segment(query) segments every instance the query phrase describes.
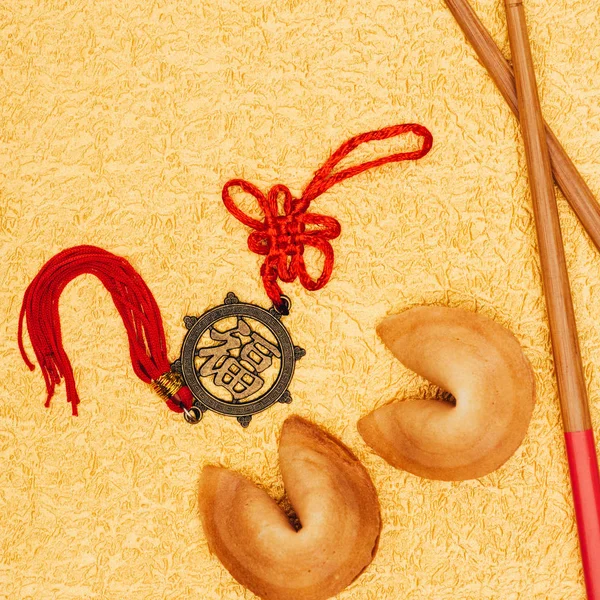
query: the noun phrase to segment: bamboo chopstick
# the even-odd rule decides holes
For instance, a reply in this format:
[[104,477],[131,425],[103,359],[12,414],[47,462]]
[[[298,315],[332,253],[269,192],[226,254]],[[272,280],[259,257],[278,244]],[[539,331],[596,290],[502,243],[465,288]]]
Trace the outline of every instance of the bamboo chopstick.
[[537,89],[522,0],[505,0],[508,30],[516,83],[518,106],[525,149],[541,261],[543,285],[546,301],[567,449],[588,599],[600,600],[600,480],[591,421],[567,270],[544,125]]
[[[467,0],[445,0],[445,2],[511,109],[518,118],[519,114],[515,82],[512,68],[504,57],[491,36],[479,19]],[[600,250],[600,206],[579,172],[554,134],[546,123],[546,136],[554,177],[566,198],[596,247]]]

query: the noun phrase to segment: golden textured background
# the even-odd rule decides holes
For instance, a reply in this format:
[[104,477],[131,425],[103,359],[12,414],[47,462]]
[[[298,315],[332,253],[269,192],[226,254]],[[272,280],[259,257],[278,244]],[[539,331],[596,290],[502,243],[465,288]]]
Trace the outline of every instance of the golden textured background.
[[[384,520],[380,549],[373,564],[339,599],[583,599],[584,595],[522,147],[516,123],[442,1],[246,0],[3,0],[0,10],[0,227],[1,293],[0,389],[0,597],[12,599],[252,599],[208,552],[197,512],[197,481],[203,463],[220,463],[244,473],[279,497],[283,494],[275,455],[281,422],[294,411],[321,424],[348,444],[366,464],[379,491]],[[296,343],[308,349],[292,384],[294,403],[258,415],[246,432],[234,421],[209,413],[201,424],[192,428],[171,412],[131,371],[124,329],[106,291],[89,275],[69,286],[60,304],[65,345],[73,363],[82,400],[79,418],[72,418],[61,387],[49,411],[43,408],[45,394],[40,370],[30,374],[19,358],[16,341],[17,315],[24,289],[43,263],[62,248],[81,243],[95,244],[127,257],[145,278],[160,304],[173,359],[184,334],[182,316],[203,312],[233,290],[244,300],[267,303],[258,274],[260,259],[246,249],[247,230],[225,211],[220,199],[221,186],[231,177],[245,177],[265,189],[280,181],[298,194],[333,149],[354,134],[409,120],[424,124],[434,133],[434,150],[419,163],[386,166],[338,185],[314,203],[313,211],[338,217],[344,230],[334,245],[337,261],[330,285],[310,294],[297,283],[284,288],[295,304],[287,323]],[[394,360],[375,335],[375,324],[385,315],[422,303],[441,303],[482,311],[515,331],[535,369],[539,398],[525,443],[502,469],[480,480],[460,483],[430,482],[393,469],[367,449],[355,429],[357,418],[392,398],[429,393],[426,385]],[[600,1],[527,0],[528,15],[545,116],[597,195],[600,189]],[[600,326],[597,318],[600,265],[597,252],[561,196],[560,208],[595,427],[600,427]],[[501,0],[479,0],[473,4],[507,56],[508,44]]]

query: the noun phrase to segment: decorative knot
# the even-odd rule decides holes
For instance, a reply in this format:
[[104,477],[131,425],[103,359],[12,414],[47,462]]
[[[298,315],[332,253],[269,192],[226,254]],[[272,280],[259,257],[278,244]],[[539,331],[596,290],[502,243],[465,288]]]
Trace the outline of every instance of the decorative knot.
[[[341,231],[340,224],[335,218],[306,212],[310,203],[304,198],[294,198],[287,186],[280,184],[271,188],[266,196],[256,186],[244,180],[235,179],[228,182],[223,189],[223,200],[229,211],[244,224],[254,229],[248,239],[248,246],[251,251],[266,257],[261,268],[261,273],[267,293],[277,307],[281,306],[281,290],[277,283],[277,279],[290,283],[298,277],[305,288],[312,291],[322,288],[330,278],[334,260],[333,249],[329,241],[339,236]],[[265,216],[263,221],[258,221],[240,210],[231,198],[230,191],[231,187],[238,187],[255,198]],[[304,258],[305,245],[314,247],[324,255],[324,262],[320,275],[313,279],[308,273]],[[283,214],[280,214],[280,203],[282,199]]]
[[[261,276],[267,293],[277,308],[282,306],[281,289],[276,280],[292,283],[297,277],[306,289],[314,291],[323,287],[330,279],[334,262],[334,251],[329,241],[338,237],[341,232],[341,226],[335,218],[307,212],[310,203],[335,184],[369,169],[388,163],[419,159],[427,154],[432,147],[433,139],[431,133],[421,125],[409,123],[389,127],[355,136],[340,146],[316,173],[299,198],[294,198],[287,186],[280,184],[273,186],[266,195],[255,185],[243,179],[232,179],[225,184],[222,193],[222,199],[228,211],[244,224],[255,230],[248,236],[248,246],[251,251],[266,257],[261,268]],[[390,138],[410,132],[423,138],[423,144],[418,150],[393,154],[333,172],[338,163],[362,143]],[[243,212],[235,203],[229,191],[236,186],[255,198],[264,215],[264,220],[260,221]],[[304,250],[307,245],[319,250],[325,259],[319,277],[313,278],[308,274],[304,258]],[[280,203],[284,213],[280,215]]]

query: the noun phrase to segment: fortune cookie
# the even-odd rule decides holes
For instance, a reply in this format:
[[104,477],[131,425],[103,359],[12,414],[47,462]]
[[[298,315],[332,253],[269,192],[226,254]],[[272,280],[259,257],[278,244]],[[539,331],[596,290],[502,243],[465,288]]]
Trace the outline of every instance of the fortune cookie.
[[452,395],[456,403],[437,399],[417,399],[384,405],[361,419],[358,424],[358,430],[367,444],[391,465],[422,477],[441,480],[461,480],[479,478],[497,469],[510,458],[522,442],[527,430],[535,401],[535,389],[533,371],[517,340],[510,331],[487,317],[460,309],[430,306],[419,306],[384,319],[377,328],[378,334],[397,359],[405,366]]
[[293,415],[284,422],[279,447],[279,462],[287,495],[299,521],[299,527],[294,527],[288,517],[267,493],[240,475],[225,468],[210,466],[203,468],[199,501],[203,527],[211,550],[236,580],[264,600],[324,600],[339,593],[358,577],[371,562],[377,549],[381,526],[380,511],[377,495],[367,471],[349,449],[317,426]]

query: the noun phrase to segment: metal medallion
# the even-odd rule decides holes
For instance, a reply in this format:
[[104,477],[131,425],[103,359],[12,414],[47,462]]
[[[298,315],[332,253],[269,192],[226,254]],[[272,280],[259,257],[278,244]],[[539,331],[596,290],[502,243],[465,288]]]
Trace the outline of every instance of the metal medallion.
[[[261,412],[276,403],[290,403],[292,399],[288,388],[292,380],[296,361],[306,354],[304,349],[294,345],[288,331],[281,322],[282,314],[273,307],[269,310],[253,304],[241,302],[233,293],[229,293],[223,304],[209,310],[199,317],[185,316],[184,322],[188,331],[183,342],[180,359],[171,365],[173,370],[181,373],[186,385],[194,396],[195,415],[200,417],[189,422],[199,421],[203,412],[210,410],[225,415],[234,416],[243,427],[248,426],[254,414]],[[290,300],[285,298],[287,310]]]

